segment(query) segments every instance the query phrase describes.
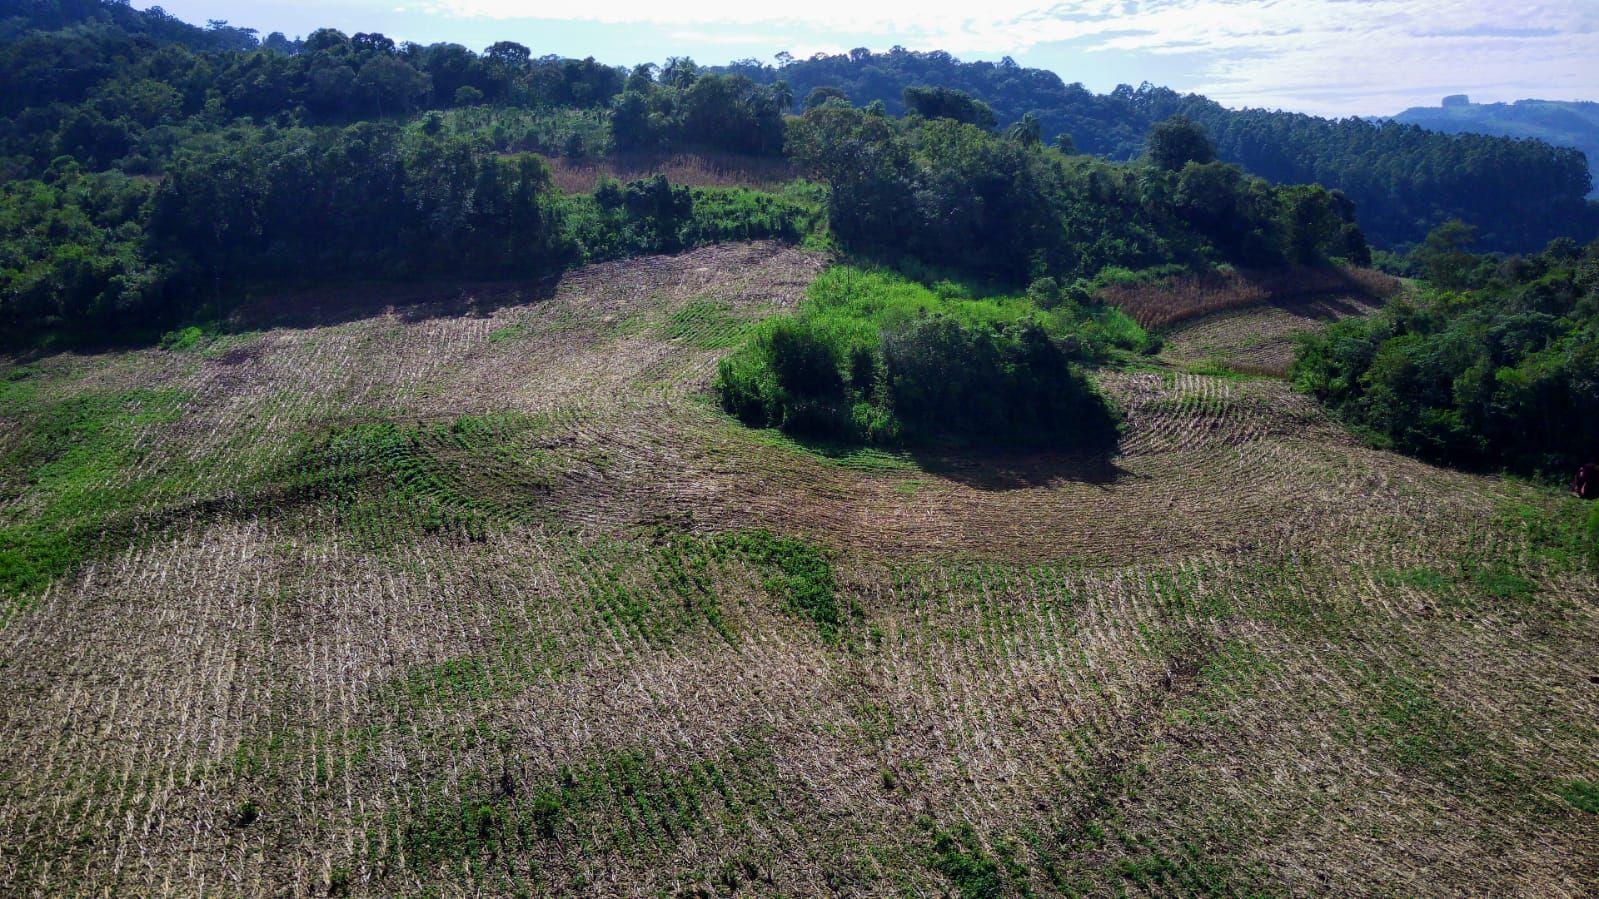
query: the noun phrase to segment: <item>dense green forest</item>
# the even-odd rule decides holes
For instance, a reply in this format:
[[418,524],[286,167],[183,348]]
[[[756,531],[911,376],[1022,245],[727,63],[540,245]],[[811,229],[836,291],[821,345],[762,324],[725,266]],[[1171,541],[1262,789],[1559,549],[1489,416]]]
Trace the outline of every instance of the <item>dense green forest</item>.
[[1276,183],[1318,183],[1341,190],[1359,207],[1365,232],[1379,246],[1401,247],[1419,242],[1429,229],[1452,218],[1474,225],[1485,249],[1529,251],[1560,235],[1584,241],[1599,232],[1599,207],[1582,199],[1592,186],[1582,153],[1537,142],[1471,134],[1448,136],[1394,123],[1326,119],[1264,110],[1229,110],[1205,98],[1147,85],[1097,95],[1048,71],[1002,63],[963,63],[944,52],[852,52],[797,60],[781,54],[778,67],[746,61],[706,72],[684,58],[627,70],[588,60],[536,57],[528,47],[502,40],[478,54],[458,45],[396,43],[380,34],[319,31],[297,40],[214,22],[207,28],[190,26],[155,9],[139,12],[116,0],[7,0],[0,4],[0,74],[11,87],[0,100],[0,166],[11,175],[36,173],[59,154],[134,174],[157,172],[190,129],[246,116],[256,123],[328,124],[454,107],[588,110],[608,128],[544,129],[536,142],[516,148],[582,155],[617,150],[714,149],[745,153],[780,153],[783,114],[796,103],[840,96],[864,107],[879,101],[890,115],[909,111],[906,89],[961,89],[987,106],[1000,128],[1025,121],[1044,139],[1117,161],[1138,157],[1151,125],[1179,114],[1204,126],[1222,159]]
[[216,23],[197,29],[160,12],[101,2],[8,2],[0,10],[0,77],[9,87],[0,103],[0,324],[10,342],[49,333],[78,337],[149,331],[196,314],[219,315],[242,284],[313,278],[529,275],[600,258],[675,250],[712,240],[800,236],[813,230],[821,199],[801,185],[781,196],[745,190],[677,187],[658,178],[627,185],[603,182],[588,196],[555,191],[540,154],[585,156],[620,147],[661,151],[697,147],[766,155],[781,152],[781,92],[738,77],[700,72],[686,60],[658,74],[646,66],[630,74],[587,60],[533,59],[526,47],[502,42],[479,54],[455,45],[399,45],[380,35],[320,31],[294,42]]
[[[1428,107],[1412,107],[1392,116],[1392,120],[1450,134],[1474,133],[1540,140],[1555,146],[1573,148],[1585,153],[1592,171],[1599,165],[1599,103],[1588,101],[1565,101],[1525,99],[1509,103],[1472,103],[1465,94],[1446,97],[1440,105]],[[1599,199],[1599,183],[1589,195]]]
[[1154,123],[1179,114],[1201,124],[1213,138],[1220,158],[1276,183],[1317,183],[1344,191],[1359,208],[1362,226],[1376,245],[1395,247],[1418,243],[1432,227],[1455,218],[1476,226],[1485,249],[1526,252],[1562,235],[1585,241],[1599,233],[1599,205],[1583,199],[1590,189],[1589,171],[1582,152],[1539,142],[1475,134],[1445,135],[1394,122],[1376,123],[1356,118],[1333,120],[1300,114],[1256,109],[1232,110],[1206,98],[1148,85],[1119,87],[1107,94],[1096,94],[1049,71],[1022,67],[1012,62],[962,62],[945,52],[918,52],[897,48],[883,54],[857,49],[848,53],[780,60],[780,68],[749,61],[726,68],[762,83],[783,80],[801,98],[818,89],[831,89],[860,106],[880,101],[891,114],[906,110],[902,95],[907,87],[935,85],[961,90],[988,104],[1001,128],[1031,116],[1047,143],[1063,137],[1078,151],[1123,160],[1141,155],[1146,132]]
[[1578,465],[1592,461],[1599,444],[1599,265],[1599,240],[1581,251],[1572,240],[1555,241],[1541,254],[1504,259],[1468,253],[1469,227],[1457,224],[1439,230],[1414,254],[1419,274],[1428,276],[1434,286],[1415,299],[1396,303],[1371,318],[1347,320],[1307,339],[1292,372],[1296,382],[1384,444],[1437,461],[1484,468],[1567,475]]

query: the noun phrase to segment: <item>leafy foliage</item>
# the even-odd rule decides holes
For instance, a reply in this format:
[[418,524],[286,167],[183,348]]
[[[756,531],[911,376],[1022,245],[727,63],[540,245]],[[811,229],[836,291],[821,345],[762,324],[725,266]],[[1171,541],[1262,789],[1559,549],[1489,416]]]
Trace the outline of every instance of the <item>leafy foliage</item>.
[[700,148],[758,155],[780,154],[784,142],[782,112],[793,100],[784,83],[761,87],[743,76],[690,72],[682,64],[669,80],[653,81],[647,67],[639,67],[628,80],[626,90],[612,103],[612,132],[618,150],[656,152]]
[[11,181],[0,186],[0,328],[13,335],[37,328],[52,328],[68,322],[92,329],[153,314],[165,298],[169,267],[149,259],[143,251],[143,233],[137,221],[152,192],[149,184],[118,173],[83,174],[74,162],[53,167],[42,180]]
[[1305,341],[1293,370],[1296,382],[1354,422],[1396,448],[1432,459],[1468,465],[1564,474],[1593,458],[1599,443],[1599,281],[1599,243],[1578,256],[1559,243],[1537,257],[1507,261],[1487,283],[1467,292],[1434,291],[1415,302],[1400,302],[1370,319],[1345,321]]
[[768,322],[747,346],[721,364],[716,382],[724,407],[747,423],[811,436],[882,443],[917,442],[953,437],[970,442],[1037,443],[1059,446],[1097,446],[1115,437],[1112,411],[1074,363],[1105,349],[1105,338],[1112,333],[1128,335],[1126,346],[1143,337],[1142,331],[1117,313],[1065,304],[1046,311],[1024,297],[977,298],[946,281],[935,290],[890,272],[838,267],[819,278],[798,315]]
[[691,188],[671,185],[662,175],[623,184],[612,179],[602,179],[591,196],[566,197],[556,203],[556,213],[563,229],[563,248],[573,258],[592,261],[651,253],[674,252],[697,245],[721,241],[772,238],[797,240],[813,231],[820,214],[818,200],[801,188],[776,195],[743,188]]
[[1208,98],[1150,85],[1122,85],[1107,94],[1095,94],[1079,83],[1068,84],[1052,71],[1019,66],[1014,60],[962,62],[945,51],[917,52],[898,47],[880,54],[861,49],[813,56],[774,68],[749,61],[728,68],[762,83],[783,79],[799,96],[825,85],[860,106],[878,102],[892,115],[911,109],[901,94],[911,86],[932,85],[963,92],[991,107],[1001,128],[1033,114],[1046,144],[1066,135],[1075,151],[1124,161],[1143,155],[1150,126],[1179,115],[1204,128],[1214,142],[1218,158],[1277,184],[1319,184],[1343,191],[1358,208],[1365,233],[1380,247],[1409,246],[1439,223],[1458,218],[1478,228],[1485,249],[1526,252],[1560,235],[1586,241],[1599,232],[1599,204],[1584,200],[1592,181],[1581,151],[1532,141],[1478,134],[1446,134],[1392,121],[1324,118],[1264,109],[1231,110]]
[[1151,126],[1147,139],[1147,153],[1152,163],[1168,171],[1181,171],[1189,163],[1207,164],[1215,161],[1215,148],[1201,127],[1182,116],[1175,116]]
[[377,274],[396,274],[448,270],[486,273],[532,271],[557,256],[551,210],[542,195],[548,188],[548,169],[534,156],[498,157],[485,144],[462,138],[418,137],[409,141],[393,126],[366,123],[337,131],[247,132],[239,144],[180,155],[154,199],[149,228],[156,252],[185,262],[214,277],[347,270],[355,259]]
[[1202,267],[1225,261],[1264,266],[1360,255],[1365,246],[1347,201],[1319,187],[1275,189],[1232,168],[1189,159],[1180,170],[1110,164],[1066,156],[1035,141],[993,135],[950,118],[892,120],[836,103],[809,110],[791,129],[790,150],[804,171],[830,188],[829,223],[834,237],[847,249],[896,257],[907,254],[926,262],[980,272],[1021,283],[1038,276],[1090,278],[1110,264],[1136,268],[1171,262]]
[[[1526,99],[1508,103],[1472,103],[1466,96],[1455,96],[1436,106],[1410,108],[1394,116],[1396,121],[1446,133],[1473,133],[1539,140],[1555,146],[1576,148],[1586,154],[1591,169],[1599,164],[1599,102]],[[1589,196],[1599,198],[1599,187]]]
[[945,118],[986,129],[992,129],[996,122],[993,111],[984,103],[961,91],[934,86],[930,87],[908,87],[902,95],[907,112],[929,118]]

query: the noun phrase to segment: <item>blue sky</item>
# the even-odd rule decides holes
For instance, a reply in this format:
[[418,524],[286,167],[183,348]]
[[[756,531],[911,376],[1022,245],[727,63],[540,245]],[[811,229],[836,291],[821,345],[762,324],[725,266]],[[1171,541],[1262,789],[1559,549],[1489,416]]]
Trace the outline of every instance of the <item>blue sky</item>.
[[1468,93],[1479,102],[1526,98],[1599,100],[1599,0],[1553,0],[1518,3],[1483,0],[978,0],[955,4],[926,0],[800,0],[779,5],[737,0],[566,0],[163,0],[165,10],[196,24],[214,18],[297,37],[323,25],[353,31],[379,31],[398,40],[459,42],[477,50],[500,38],[522,42],[537,54],[590,55],[612,64],[628,64],[686,54],[711,65],[749,56],[768,61],[780,50],[799,56],[858,48],[945,49],[964,59],[997,59],[1008,54],[1023,65],[1047,68],[1098,91],[1143,80],[1207,94],[1230,106],[1261,106],[1330,115],[1389,114],[1411,105],[1435,105],[1444,94]]

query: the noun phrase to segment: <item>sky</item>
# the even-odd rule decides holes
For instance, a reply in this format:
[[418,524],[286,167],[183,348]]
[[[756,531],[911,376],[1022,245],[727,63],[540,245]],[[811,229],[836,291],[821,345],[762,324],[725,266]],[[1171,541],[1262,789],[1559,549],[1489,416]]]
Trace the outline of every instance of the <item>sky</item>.
[[1099,92],[1144,81],[1207,95],[1227,105],[1284,109],[1331,116],[1392,114],[1410,106],[1435,106],[1445,94],[1466,93],[1479,103],[1529,98],[1599,101],[1599,0],[1057,0],[880,0],[802,0],[781,4],[744,0],[162,0],[167,12],[194,23],[221,18],[235,25],[301,37],[318,27],[381,32],[398,41],[454,41],[479,50],[498,39],[529,45],[535,55],[592,56],[608,64],[663,62],[668,55],[687,55],[704,65],[751,57],[769,62],[782,50],[799,57],[854,48],[945,50],[967,60],[1012,58],[1022,65],[1046,68]]

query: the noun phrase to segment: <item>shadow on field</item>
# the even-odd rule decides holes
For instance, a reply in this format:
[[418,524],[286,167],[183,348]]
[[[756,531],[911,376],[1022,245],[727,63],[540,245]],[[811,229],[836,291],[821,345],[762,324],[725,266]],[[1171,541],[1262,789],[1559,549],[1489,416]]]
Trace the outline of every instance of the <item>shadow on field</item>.
[[407,324],[435,318],[488,315],[503,307],[547,300],[554,296],[565,272],[533,278],[469,283],[439,281],[334,283],[313,286],[279,288],[245,298],[232,314],[231,326],[241,330],[275,327],[310,328],[333,326],[391,313]]
[[1317,322],[1332,321],[1364,315],[1370,312],[1373,307],[1370,300],[1363,301],[1355,296],[1323,296],[1307,299],[1274,301],[1270,305],[1304,319]]
[[998,492],[1022,489],[1049,487],[1067,483],[1107,486],[1127,476],[1129,472],[1115,463],[1116,448],[1112,445],[1103,450],[1068,452],[1029,450],[968,449],[962,450],[917,450],[910,454],[922,471],[977,490]]
[[914,444],[893,448],[881,448],[862,443],[789,434],[783,437],[807,452],[859,470],[915,470],[977,490],[996,492],[1074,484],[1109,486],[1132,474],[1116,463],[1120,439],[1106,439],[1070,449],[994,446],[953,440],[934,444]]

